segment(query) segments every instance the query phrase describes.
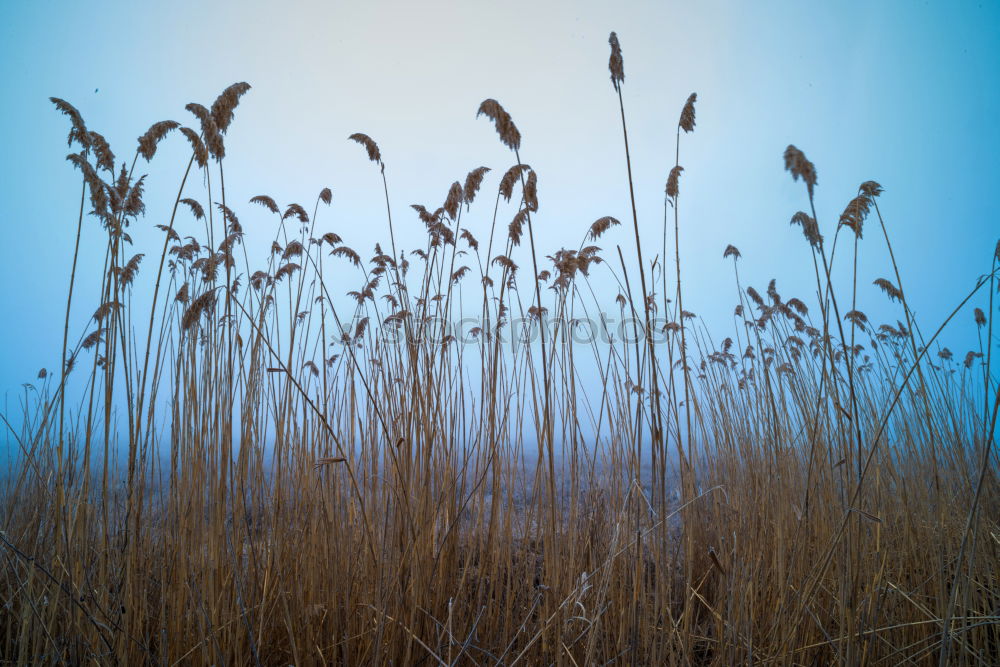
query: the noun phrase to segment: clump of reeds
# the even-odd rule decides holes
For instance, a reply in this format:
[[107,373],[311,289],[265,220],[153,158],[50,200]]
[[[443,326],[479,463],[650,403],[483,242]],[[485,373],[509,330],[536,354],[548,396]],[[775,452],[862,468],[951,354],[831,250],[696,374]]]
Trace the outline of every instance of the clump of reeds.
[[[787,147],[784,167],[805,184],[802,259],[814,266],[815,292],[782,296],[774,279],[763,291],[740,281],[740,250],[725,246],[735,277],[734,329],[718,340],[683,303],[680,138],[695,129],[695,93],[680,108],[673,159],[666,162],[662,253],[644,256],[624,111],[624,56],[614,32],[608,69],[619,104],[633,225],[630,236],[606,210],[578,229],[580,241],[544,254],[536,249],[532,225],[541,223],[537,173],[520,159],[522,136],[502,104],[489,98],[479,107],[515,158],[509,169],[475,168],[442,190],[441,206],[414,204],[408,215],[427,232],[418,248],[397,247],[383,154],[371,136],[352,133],[382,176],[390,244],[352,248],[351,229],[329,223],[330,188],[301,205],[256,195],[245,208],[225,196],[226,141],[248,84],[231,85],[211,105],[188,104],[192,125],[161,120],[140,137],[130,164],[121,162],[69,102],[52,100],[69,121],[70,163],[81,172],[81,198],[58,370],[40,371],[19,419],[6,415],[17,452],[0,504],[0,656],[16,664],[700,664],[992,664],[1000,657],[1000,506],[995,437],[1000,392],[991,370],[999,247],[948,320],[921,331],[910,310],[875,181],[864,182],[831,229],[815,209],[816,168],[799,148]],[[183,141],[191,153],[155,247],[134,249],[127,229],[144,223],[146,179],[134,170],[166,141]],[[857,255],[867,244],[885,242],[893,269],[867,289],[887,297],[877,320],[858,309]],[[971,303],[981,348],[956,357],[940,345],[943,327]],[[853,245],[851,293],[835,290],[836,247],[843,231]],[[266,230],[267,252],[258,258],[244,245],[245,229]],[[86,233],[106,240],[103,257],[82,257],[79,239]],[[80,265],[99,273],[97,294],[76,291]],[[630,319],[634,338],[612,332],[604,311]],[[472,312],[480,322],[466,333],[446,326]],[[615,286],[614,305],[604,304],[598,282]],[[574,344],[573,335],[588,324],[599,336]],[[541,332],[524,340],[513,334],[518,323]],[[874,213],[883,236],[862,236]]]

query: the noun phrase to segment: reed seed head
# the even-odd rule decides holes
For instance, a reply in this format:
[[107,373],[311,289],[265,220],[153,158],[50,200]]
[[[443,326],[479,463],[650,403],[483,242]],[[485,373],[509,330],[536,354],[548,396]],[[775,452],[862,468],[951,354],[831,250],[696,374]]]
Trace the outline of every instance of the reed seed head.
[[469,172],[465,180],[463,189],[464,201],[467,207],[472,203],[481,186],[486,173],[490,171],[489,167],[481,166]]
[[785,169],[790,171],[796,181],[800,178],[806,183],[808,191],[810,197],[812,197],[817,183],[817,173],[813,164],[805,157],[804,153],[793,145],[789,145],[784,152]]
[[50,100],[59,112],[67,116],[71,122],[71,128],[67,138],[67,145],[70,146],[76,141],[84,152],[89,151],[90,147],[89,133],[82,117],[78,110],[71,104],[62,99],[50,96]]
[[159,143],[170,131],[177,129],[180,125],[176,121],[168,120],[158,122],[152,125],[138,140],[139,147],[138,152],[147,162],[151,160],[155,154]]
[[680,173],[684,170],[682,166],[678,165],[671,169],[668,178],[665,189],[667,196],[676,200],[679,194],[679,181]]
[[211,112],[207,108],[200,104],[196,103],[190,103],[184,108],[196,116],[199,120],[201,127],[201,136],[209,155],[219,161],[225,157],[225,148],[222,135]]
[[249,200],[250,203],[257,204],[265,208],[273,213],[278,214],[280,210],[273,198],[266,195],[257,195]]
[[624,81],[625,76],[624,74],[622,53],[620,43],[615,32],[611,31],[608,42],[609,41],[611,52],[609,62],[609,68],[611,75],[611,80],[616,91],[620,91],[620,86]]
[[822,246],[823,238],[819,231],[818,225],[814,219],[806,213],[799,211],[791,218],[790,224],[798,224],[802,226],[804,236],[813,248],[819,249]]
[[621,224],[619,220],[611,216],[605,216],[594,221],[589,229],[588,235],[591,240],[596,240],[613,226],[617,226]]
[[443,207],[445,211],[452,220],[456,219],[460,206],[464,200],[464,195],[462,187],[460,183],[456,181],[451,185]]
[[887,279],[883,278],[879,278],[872,282],[873,284],[881,289],[891,301],[902,301],[902,293],[894,284]]
[[879,183],[870,180],[870,181],[863,182],[859,188],[859,192],[873,202],[873,200],[879,196],[883,192],[883,188]]
[[858,239],[862,239],[863,224],[870,211],[870,207],[872,200],[868,195],[861,193],[851,200],[841,215],[839,221],[839,225],[845,226],[852,230]]
[[384,173],[384,166],[379,148],[373,139],[365,133],[355,133],[349,136],[349,140],[355,141],[363,146],[366,150],[369,160],[378,164]]
[[513,122],[511,117],[495,99],[490,98],[483,101],[480,106],[477,112],[477,116],[484,115],[492,120],[502,143],[512,150],[516,151],[520,148],[521,137],[520,133]]
[[189,207],[190,210],[197,220],[204,220],[204,210],[200,203],[193,199],[189,198],[186,198],[179,201]]
[[517,164],[508,169],[500,181],[499,191],[505,200],[509,202],[512,196],[514,187],[517,182],[525,171],[530,171],[530,166],[523,164]]
[[204,168],[208,160],[208,151],[204,143],[198,134],[193,130],[187,127],[183,127],[179,129],[187,139],[192,149],[194,159],[200,168]]
[[685,133],[689,133],[693,131],[695,126],[695,103],[697,100],[697,93],[691,93],[686,102],[682,110],[679,121],[679,127],[685,131]]
[[243,82],[239,82],[231,85],[225,89],[213,103],[211,109],[211,114],[215,124],[219,132],[224,135],[227,131],[234,117],[234,110],[238,106],[240,98],[251,88],[250,84]]

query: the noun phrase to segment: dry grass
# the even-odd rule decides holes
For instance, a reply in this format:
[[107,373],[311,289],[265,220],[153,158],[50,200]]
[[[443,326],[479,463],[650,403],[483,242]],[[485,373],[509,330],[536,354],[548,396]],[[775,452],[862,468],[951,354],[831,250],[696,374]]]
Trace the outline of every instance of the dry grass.
[[[620,221],[603,216],[541,263],[532,228],[538,205],[535,172],[521,161],[522,138],[510,115],[493,99],[480,106],[516,160],[494,187],[484,167],[451,185],[440,209],[413,206],[427,233],[422,249],[397,248],[381,151],[371,136],[351,134],[381,171],[391,240],[368,260],[323,223],[328,188],[310,208],[256,196],[241,214],[272,221],[271,254],[252,267],[235,207],[225,199],[225,136],[247,84],[234,84],[209,107],[190,103],[195,129],[157,122],[139,141],[131,166],[118,167],[108,143],[65,101],[53,100],[70,121],[71,162],[83,174],[78,232],[107,236],[100,294],[77,294],[75,255],[65,318],[64,369],[44,373],[11,439],[20,450],[0,504],[0,658],[15,664],[680,664],[995,664],[1000,657],[1000,491],[994,435],[1000,394],[990,374],[998,256],[986,257],[977,290],[956,299],[956,313],[973,298],[983,345],[959,364],[912,320],[901,275],[876,280],[897,323],[877,326],[856,308],[857,274],[850,295],[835,292],[831,275],[838,241],[853,245],[855,268],[864,224],[880,226],[864,243],[890,243],[875,182],[864,183],[833,229],[825,228],[812,205],[817,170],[800,150],[788,146],[784,160],[810,208],[790,218],[803,227],[815,271],[815,294],[784,299],[773,281],[764,295],[740,282],[738,248],[724,248],[734,267],[735,330],[719,343],[682,304],[680,139],[695,128],[695,94],[679,113],[675,164],[666,177],[662,255],[644,258],[632,193],[634,247],[606,252],[586,241],[613,240]],[[130,224],[143,224],[145,182],[133,170],[177,129],[193,149],[160,245],[139,255],[125,241]],[[581,322],[603,327],[593,279],[620,286],[612,311],[633,320],[637,338],[566,344]],[[611,80],[619,100],[630,184],[622,53],[612,33]],[[517,318],[554,323],[530,344],[501,343]],[[443,323],[477,311],[481,322],[465,345]],[[71,308],[97,309],[89,328],[70,338]],[[132,303],[135,289],[152,295],[148,313]]]

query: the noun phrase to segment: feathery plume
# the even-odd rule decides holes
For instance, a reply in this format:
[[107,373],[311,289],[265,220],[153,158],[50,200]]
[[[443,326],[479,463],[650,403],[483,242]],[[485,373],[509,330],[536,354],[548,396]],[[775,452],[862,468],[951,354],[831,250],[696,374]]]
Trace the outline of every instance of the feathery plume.
[[850,228],[858,239],[862,238],[862,232],[863,224],[869,213],[872,199],[861,191],[859,187],[859,194],[849,202],[839,220],[839,224]]
[[695,104],[697,100],[697,93],[692,93],[688,98],[682,110],[678,125],[682,129],[687,133],[693,132],[695,125]]
[[330,255],[347,258],[351,263],[358,267],[361,267],[361,260],[359,255],[351,248],[345,246],[341,246],[333,249],[330,253]]
[[354,133],[347,138],[356,142],[363,146],[366,150],[369,160],[378,164],[384,173],[384,166],[379,148],[373,139],[365,133]]
[[612,31],[609,37],[609,43],[611,50],[609,62],[609,68],[611,75],[611,80],[616,91],[618,91],[625,78],[623,66],[623,60],[621,48],[616,32]]
[[469,246],[473,251],[477,251],[479,246],[478,242],[468,229],[463,229],[460,234],[460,238],[466,240]]
[[862,311],[856,310],[851,310],[845,315],[844,319],[850,322],[859,328],[863,328],[868,321],[867,316]]
[[443,208],[448,215],[453,220],[457,217],[459,208],[464,199],[461,183],[455,181],[450,187]]
[[859,192],[869,199],[872,203],[883,191],[883,187],[878,183],[870,180],[870,181],[863,182],[859,188]]
[[97,167],[109,172],[114,172],[115,156],[105,138],[100,134],[96,132],[88,132],[90,148],[96,159]]
[[67,140],[67,145],[71,146],[75,140],[86,153],[90,148],[90,136],[85,123],[80,113],[74,106],[62,99],[50,96],[50,100],[59,112],[67,116],[71,122],[71,128]]
[[499,191],[506,201],[510,201],[513,193],[513,189],[523,172],[531,172],[530,166],[523,164],[516,164],[506,171],[501,180],[499,187]]
[[210,111],[202,105],[197,103],[190,103],[186,105],[185,109],[192,113],[200,121],[203,140],[209,155],[218,161],[225,157],[225,148],[221,133]]
[[231,85],[224,90],[213,103],[211,109],[211,114],[214,122],[219,132],[224,135],[232,121],[234,116],[234,111],[240,99],[251,87],[247,82],[240,82]]
[[873,284],[881,289],[891,301],[902,301],[902,293],[896,286],[887,279],[883,278],[879,278],[872,282]]
[[204,143],[195,131],[187,127],[183,127],[179,129],[188,141],[192,148],[193,154],[196,162],[200,168],[204,168],[208,160],[208,151]]
[[668,197],[675,200],[679,194],[679,177],[684,168],[678,165],[671,169],[666,185],[665,191]]
[[275,273],[274,280],[279,283],[284,276],[290,276],[297,270],[301,269],[300,264],[290,262],[281,266]]
[[197,297],[185,311],[183,315],[181,324],[183,330],[188,331],[197,324],[203,314],[209,312],[214,305],[215,301],[215,292],[210,290]]
[[204,219],[204,210],[200,203],[193,199],[189,198],[180,199],[180,203],[184,204],[189,207],[192,213],[197,220],[201,220]]
[[514,246],[519,245],[523,232],[523,226],[527,219],[528,211],[526,208],[522,208],[517,213],[509,225],[509,237]]
[[180,125],[176,121],[168,120],[158,122],[152,125],[138,140],[139,147],[138,152],[147,162],[151,160],[155,154],[159,143],[170,131],[177,129]]
[[504,255],[498,255],[493,259],[493,263],[499,264],[512,275],[517,271],[518,267],[510,258]]
[[285,212],[282,216],[282,220],[283,220],[293,217],[297,218],[300,222],[304,224],[309,222],[309,216],[303,207],[296,203],[292,203],[287,208]]
[[793,297],[787,303],[787,305],[797,311],[799,315],[804,316],[808,314],[808,307],[800,299]]
[[485,100],[481,103],[477,113],[477,118],[481,115],[485,115],[494,122],[496,130],[502,143],[512,150],[516,151],[520,148],[521,137],[520,133],[514,124],[511,117],[495,99],[490,98]]
[[88,350],[92,348],[99,343],[104,333],[104,328],[99,327],[84,338],[81,344],[83,349]]
[[815,167],[806,157],[803,152],[793,145],[789,145],[784,152],[785,169],[791,172],[793,179],[797,181],[800,177],[806,183],[809,195],[812,196],[817,182],[817,175]]
[[823,238],[819,231],[818,225],[814,219],[804,212],[798,211],[791,219],[790,224],[798,224],[802,226],[804,235],[807,240],[814,248],[819,249],[822,245]]
[[467,207],[472,203],[477,193],[481,186],[483,180],[486,173],[490,171],[489,167],[481,166],[469,172],[465,180],[465,184],[462,189],[464,198],[463,200]]
[[590,227],[588,235],[591,240],[596,240],[607,231],[610,227],[620,225],[620,221],[611,216],[604,216],[604,217],[597,219]]
[[321,241],[333,246],[342,242],[342,238],[334,232],[327,232],[321,237]]
[[271,212],[276,214],[280,214],[280,210],[273,198],[266,195],[258,195],[251,198],[248,202],[262,206]]

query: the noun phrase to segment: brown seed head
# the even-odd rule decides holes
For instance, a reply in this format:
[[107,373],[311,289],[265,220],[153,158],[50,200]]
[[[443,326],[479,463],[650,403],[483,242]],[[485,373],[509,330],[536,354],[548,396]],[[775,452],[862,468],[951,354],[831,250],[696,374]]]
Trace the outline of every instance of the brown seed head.
[[208,151],[204,143],[195,131],[187,127],[183,127],[179,129],[189,142],[192,148],[194,158],[200,168],[204,168],[208,160]]
[[793,145],[789,145],[786,149],[784,153],[785,168],[792,173],[793,179],[797,181],[801,177],[806,184],[810,197],[813,195],[814,189],[817,182],[817,174],[814,165],[805,157],[804,153]]
[[697,100],[697,93],[692,93],[687,100],[682,110],[679,121],[679,127],[687,133],[692,132],[695,126],[695,103]]
[[819,231],[818,225],[814,219],[806,213],[799,211],[791,218],[790,224],[798,224],[802,226],[804,235],[809,242],[814,248],[819,249],[822,245],[823,238]]
[[863,224],[870,211],[871,198],[864,194],[860,194],[851,200],[840,217],[839,224],[850,228],[858,239],[862,238],[862,234]]
[[249,199],[250,203],[259,204],[271,212],[276,214],[279,213],[279,209],[275,201],[269,196],[263,195],[259,195]]
[[382,161],[380,150],[374,140],[366,134],[362,133],[355,133],[349,136],[349,140],[355,141],[363,146],[366,150],[369,160],[378,164],[384,172],[384,164]]
[[157,122],[152,125],[145,134],[138,138],[138,142],[139,146],[138,151],[141,156],[149,162],[155,154],[159,142],[171,131],[179,127],[179,123],[171,120]]
[[225,148],[221,133],[210,111],[201,104],[194,103],[190,103],[184,108],[197,117],[201,125],[202,134],[201,135],[209,155],[217,160],[220,160],[225,157]]
[[54,97],[50,97],[50,101],[54,104],[57,110],[67,116],[71,122],[71,128],[67,140],[67,145],[71,145],[75,141],[80,145],[84,152],[88,151],[90,147],[89,138],[89,133],[79,111],[72,105],[64,100]]
[[883,278],[878,278],[872,283],[881,289],[888,297],[891,301],[902,301],[902,293],[894,284],[887,279]]
[[231,85],[222,92],[212,105],[211,110],[211,114],[218,130],[221,134],[225,134],[234,117],[234,111],[240,99],[251,87],[247,82],[240,82]]
[[512,150],[518,150],[521,142],[521,136],[518,130],[514,124],[511,117],[495,99],[490,98],[483,101],[480,106],[477,112],[477,117],[484,114],[494,122],[496,129],[502,143]]
[[871,200],[879,196],[883,191],[882,185],[874,181],[865,181],[859,188],[859,192]]
[[443,207],[445,211],[453,220],[457,217],[459,208],[464,198],[462,187],[460,183],[456,181],[451,185]]
[[465,180],[465,184],[463,188],[464,198],[464,202],[467,207],[472,203],[477,193],[481,186],[483,180],[486,173],[490,171],[489,167],[481,166],[469,172]]
[[679,177],[684,168],[678,165],[671,169],[666,185],[665,191],[668,197],[675,199],[679,196]]
[[611,52],[609,62],[609,69],[611,73],[611,80],[616,91],[618,91],[625,78],[623,64],[622,52],[618,38],[615,32],[611,32],[608,40],[611,48]]
[[605,216],[595,221],[590,227],[588,235],[591,240],[596,240],[607,231],[610,227],[620,225],[620,221],[613,217],[609,216]]
[[499,191],[506,201],[510,201],[513,192],[513,188],[520,178],[523,172],[530,171],[530,166],[523,164],[518,164],[511,167],[504,175],[501,180],[499,187]]

